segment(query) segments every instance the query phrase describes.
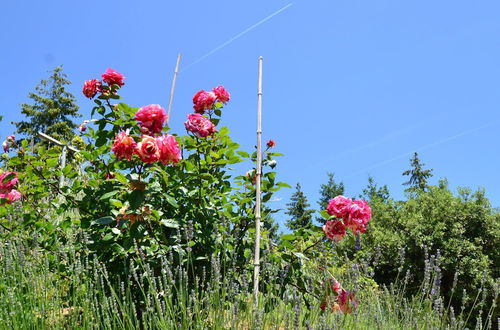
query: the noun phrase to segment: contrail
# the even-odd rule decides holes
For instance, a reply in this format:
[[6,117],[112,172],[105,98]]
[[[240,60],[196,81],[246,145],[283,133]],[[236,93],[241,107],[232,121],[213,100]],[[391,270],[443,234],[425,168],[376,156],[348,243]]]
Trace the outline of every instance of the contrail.
[[348,150],[341,152],[333,157],[327,161],[330,161],[336,159],[343,158],[347,155],[366,149],[372,148],[378,145],[391,140],[397,136],[404,134],[418,127],[422,126],[422,123],[418,123],[392,132],[373,141],[367,144]]
[[474,128],[446,138],[437,141],[426,145],[421,146],[408,152],[403,153],[394,157],[377,163],[354,173],[346,177],[347,178],[363,173],[370,170],[390,163],[394,161],[407,156],[413,154],[413,152],[417,152],[425,150],[436,146],[453,140],[458,138],[475,132],[481,130],[494,124],[494,122],[490,122],[490,123]]
[[229,44],[242,36],[270,19],[287,9],[293,5],[293,3],[290,3],[275,12],[264,18],[258,22],[244,30],[228,40],[210,51],[196,60],[185,67],[182,71],[186,70],[190,67],[198,63],[216,52]]

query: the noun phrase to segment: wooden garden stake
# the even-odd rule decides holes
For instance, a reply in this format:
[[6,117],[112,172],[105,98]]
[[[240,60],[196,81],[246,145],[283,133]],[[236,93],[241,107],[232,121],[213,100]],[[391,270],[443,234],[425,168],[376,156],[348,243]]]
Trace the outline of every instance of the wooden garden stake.
[[173,98],[175,90],[177,76],[179,68],[180,61],[181,57],[181,53],[179,53],[177,59],[176,66],[174,72],[174,74],[171,87],[169,103],[168,104],[167,121],[167,125],[170,119],[172,105],[173,103]]
[[255,240],[254,263],[254,286],[253,290],[254,300],[254,306],[256,310],[258,306],[259,281],[260,261],[260,241],[261,235],[260,231],[261,227],[261,166],[262,161],[261,146],[261,135],[262,131],[261,127],[262,107],[262,68],[263,58],[261,55],[258,60],[258,92],[257,94],[258,98],[257,121],[257,148],[256,171],[256,195],[255,218]]

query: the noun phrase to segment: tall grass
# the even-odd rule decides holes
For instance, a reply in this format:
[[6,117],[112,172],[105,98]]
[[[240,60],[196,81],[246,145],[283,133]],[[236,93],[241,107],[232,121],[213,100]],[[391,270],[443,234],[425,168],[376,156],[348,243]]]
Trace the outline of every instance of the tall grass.
[[[463,329],[469,318],[475,319],[477,329],[490,329],[497,325],[491,317],[495,304],[484,308],[484,315],[468,315],[468,311],[455,311],[441,301],[434,284],[437,274],[431,271],[422,286],[422,293],[410,299],[404,296],[405,278],[388,287],[362,286],[369,265],[355,265],[342,275],[344,283],[353,283],[360,302],[359,306],[351,315],[319,309],[319,304],[307,306],[300,293],[292,287],[286,289],[284,295],[279,294],[282,284],[279,272],[273,274],[274,270],[263,262],[263,271],[267,273],[264,293],[260,295],[259,310],[253,311],[250,271],[241,273],[231,268],[222,274],[219,261],[214,259],[204,275],[195,278],[194,285],[188,283],[189,268],[174,266],[172,254],[162,260],[161,273],[155,274],[145,263],[131,264],[125,268],[130,270],[123,281],[112,280],[104,264],[100,264],[92,255],[61,251],[56,254],[48,254],[35,247],[28,247],[22,242],[13,239],[3,242],[0,248],[0,324],[2,328],[21,329],[35,328],[42,329],[258,329]],[[478,293],[478,304],[482,298]]]

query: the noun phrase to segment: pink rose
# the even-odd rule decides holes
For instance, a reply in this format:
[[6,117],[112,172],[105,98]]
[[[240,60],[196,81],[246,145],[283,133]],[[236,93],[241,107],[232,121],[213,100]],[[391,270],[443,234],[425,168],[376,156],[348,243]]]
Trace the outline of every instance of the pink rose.
[[184,124],[186,129],[194,134],[199,137],[206,137],[211,135],[216,132],[215,126],[213,124],[209,119],[200,114],[196,113],[197,114],[189,114],[188,119]]
[[336,220],[328,220],[322,228],[326,236],[330,239],[340,242],[345,235],[346,234],[346,230],[344,225],[342,221]]
[[[1,174],[0,175],[0,193],[2,193],[6,194],[10,192],[17,183],[18,181],[17,172],[12,172],[8,171]],[[7,177],[11,177],[11,178],[6,181]]]
[[81,132],[85,132],[87,130],[87,126],[90,121],[91,120],[85,120],[79,125],[78,130]]
[[108,68],[104,74],[102,74],[103,81],[110,85],[117,84],[115,85],[123,86],[124,84],[123,80],[125,79],[124,75],[110,68]]
[[15,201],[21,198],[21,193],[18,191],[14,189],[7,193],[0,193],[0,199],[7,199],[6,203],[8,204],[12,204]]
[[349,215],[346,219],[346,226],[351,229],[354,233],[359,232],[363,233],[366,231],[366,227],[371,218],[371,209],[369,205],[366,201],[360,200],[356,200],[352,202],[352,203],[349,209]]
[[143,162],[148,163],[152,163],[158,161],[160,158],[160,149],[157,143],[155,138],[150,136],[144,135],[142,138],[141,142],[137,143],[135,148],[135,152]]
[[349,209],[352,203],[351,199],[341,195],[337,196],[331,200],[329,202],[326,211],[327,209],[328,214],[336,216],[338,218],[342,218],[346,217],[349,213]]
[[353,309],[357,307],[359,303],[353,292],[350,292],[343,289],[342,288],[337,298],[338,304],[340,308],[340,309],[344,314],[348,314],[352,313]]
[[141,127],[141,131],[146,134],[150,134],[161,133],[163,126],[167,119],[167,115],[164,109],[160,105],[156,104],[153,104],[141,107],[135,114],[134,119],[138,121]]
[[122,159],[125,158],[130,161],[135,150],[136,144],[135,140],[129,134],[128,128],[126,131],[122,131],[117,134],[115,138],[111,149],[115,154],[118,159]]
[[203,114],[206,109],[210,109],[213,105],[216,99],[216,97],[215,93],[211,92],[207,92],[203,90],[201,90],[195,94],[193,98],[193,102],[194,106],[193,107],[196,113],[198,113]]
[[276,144],[274,140],[270,139],[271,140],[268,140],[266,144],[267,146],[267,148],[272,148],[276,146]]
[[159,149],[159,160],[165,165],[172,163],[174,164],[180,161],[180,148],[178,143],[174,136],[167,134],[156,138],[156,143]]
[[83,93],[86,97],[91,99],[96,95],[99,90],[100,92],[101,83],[99,80],[95,79],[90,79],[92,80],[86,80],[84,83],[83,89]]
[[15,136],[11,135],[12,136],[8,136],[4,142],[3,141],[2,145],[4,152],[9,152],[10,148],[15,144]]
[[215,94],[217,99],[221,102],[225,104],[226,103],[230,100],[230,96],[229,92],[222,86],[219,86],[212,89],[213,93]]
[[331,284],[331,289],[338,294],[340,293],[342,289],[341,290],[341,285],[336,279],[332,279]]

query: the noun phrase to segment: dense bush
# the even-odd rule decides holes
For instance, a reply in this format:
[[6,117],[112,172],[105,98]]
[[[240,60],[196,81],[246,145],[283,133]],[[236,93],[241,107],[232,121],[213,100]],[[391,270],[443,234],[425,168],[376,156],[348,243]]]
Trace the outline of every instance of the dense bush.
[[426,290],[421,285],[422,281],[429,279],[430,273],[435,272],[432,283],[436,297],[442,291],[445,306],[450,300],[455,308],[462,305],[469,309],[474,307],[475,312],[486,312],[492,300],[498,298],[498,285],[497,281],[500,276],[500,262],[498,250],[500,243],[500,213],[492,208],[482,190],[472,192],[468,189],[460,189],[456,196],[448,188],[445,181],[441,181],[440,186],[431,186],[428,190],[409,195],[408,201],[395,201],[382,194],[372,194],[371,203],[373,210],[373,219],[363,242],[363,251],[359,254],[366,258],[371,258],[376,262],[374,277],[378,283],[390,283],[398,277],[409,276],[408,293],[413,294],[419,290]]

